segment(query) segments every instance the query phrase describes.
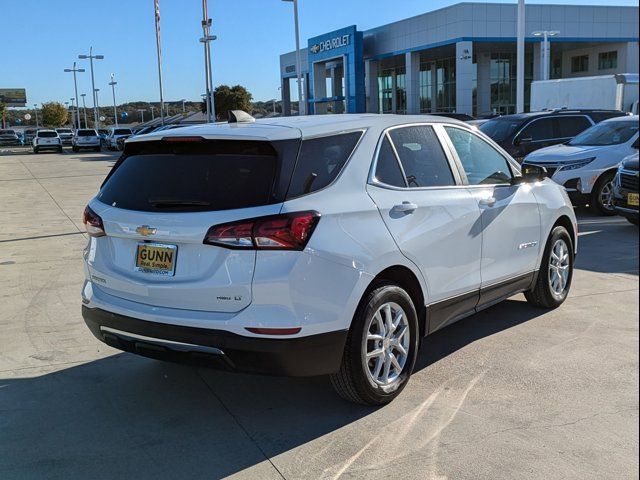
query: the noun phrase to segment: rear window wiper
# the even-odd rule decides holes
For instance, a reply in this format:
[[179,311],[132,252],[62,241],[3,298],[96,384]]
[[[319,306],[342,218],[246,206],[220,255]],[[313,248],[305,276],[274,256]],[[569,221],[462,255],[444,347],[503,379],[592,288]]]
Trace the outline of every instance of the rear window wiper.
[[185,207],[196,206],[209,206],[212,204],[210,202],[198,200],[190,199],[183,199],[161,198],[152,198],[148,200],[148,203],[154,207],[159,208]]

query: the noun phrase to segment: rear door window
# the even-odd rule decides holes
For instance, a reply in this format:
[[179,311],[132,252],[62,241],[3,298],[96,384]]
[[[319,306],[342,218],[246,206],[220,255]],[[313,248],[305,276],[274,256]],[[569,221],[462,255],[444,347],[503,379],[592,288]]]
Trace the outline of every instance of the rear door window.
[[559,134],[559,138],[572,138],[592,126],[590,121],[584,116],[568,116],[566,117],[557,117],[557,122]]
[[335,180],[352,154],[363,133],[362,131],[341,134],[303,140],[301,145],[300,151],[287,196],[287,200],[317,191],[327,186]]
[[399,187],[406,187],[407,185],[403,174],[388,137],[385,135],[381,144],[376,164],[375,179],[376,181],[387,185]]
[[542,119],[534,120],[525,127],[518,137],[520,139],[531,139],[532,142],[547,140],[556,138],[554,131],[554,118],[544,118]]
[[447,158],[443,150],[439,140],[432,127],[428,126],[414,126],[392,129],[389,134],[397,152],[405,174],[407,183],[410,188],[445,186],[455,185],[455,181]]
[[274,142],[246,141],[225,141],[219,140],[193,143],[143,142],[131,146],[109,175],[97,196],[100,201],[111,206],[129,210],[159,212],[189,212],[226,210],[262,206],[282,202],[291,174],[293,164],[299,145],[299,140]]

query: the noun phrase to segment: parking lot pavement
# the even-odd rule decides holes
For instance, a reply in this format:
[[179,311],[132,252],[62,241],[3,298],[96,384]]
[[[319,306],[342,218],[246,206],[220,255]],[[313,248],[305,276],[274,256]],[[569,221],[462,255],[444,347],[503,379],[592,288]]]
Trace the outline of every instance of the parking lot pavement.
[[304,478],[565,479],[638,478],[638,230],[622,219],[580,215],[580,250],[572,293],[565,305],[552,313],[533,309],[519,296],[443,330],[425,340],[412,381],[396,402],[374,410],[345,403],[334,394],[327,378],[291,379],[237,375],[158,362],[115,351],[97,341],[84,326],[80,313],[81,253],[86,241],[81,231],[81,212],[118,155],[70,152],[63,154],[0,155],[0,438],[0,479],[222,478]]

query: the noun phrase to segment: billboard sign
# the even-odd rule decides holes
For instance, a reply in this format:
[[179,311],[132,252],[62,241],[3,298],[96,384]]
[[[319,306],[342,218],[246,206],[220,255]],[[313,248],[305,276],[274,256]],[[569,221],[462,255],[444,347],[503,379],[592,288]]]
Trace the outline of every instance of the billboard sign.
[[26,89],[22,88],[0,88],[0,103],[4,103],[9,107],[25,107],[27,102]]

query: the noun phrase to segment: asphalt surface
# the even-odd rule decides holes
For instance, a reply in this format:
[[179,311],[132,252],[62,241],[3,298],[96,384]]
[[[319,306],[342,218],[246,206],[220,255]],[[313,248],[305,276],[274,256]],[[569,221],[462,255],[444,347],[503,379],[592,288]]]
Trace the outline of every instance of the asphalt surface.
[[81,224],[82,210],[116,159],[115,153],[0,154],[0,477],[4,479],[223,478],[272,479],[368,478],[439,479],[638,479],[638,229],[619,218],[600,218],[581,212],[578,268],[570,298],[560,309],[549,313],[529,307],[521,295],[443,330],[426,340],[410,383],[399,399],[381,409],[364,408],[343,402],[333,393],[328,378],[292,379],[237,375],[158,362],[113,350],[97,341],[84,325],[80,312],[80,290],[83,278],[81,252],[86,243]]

